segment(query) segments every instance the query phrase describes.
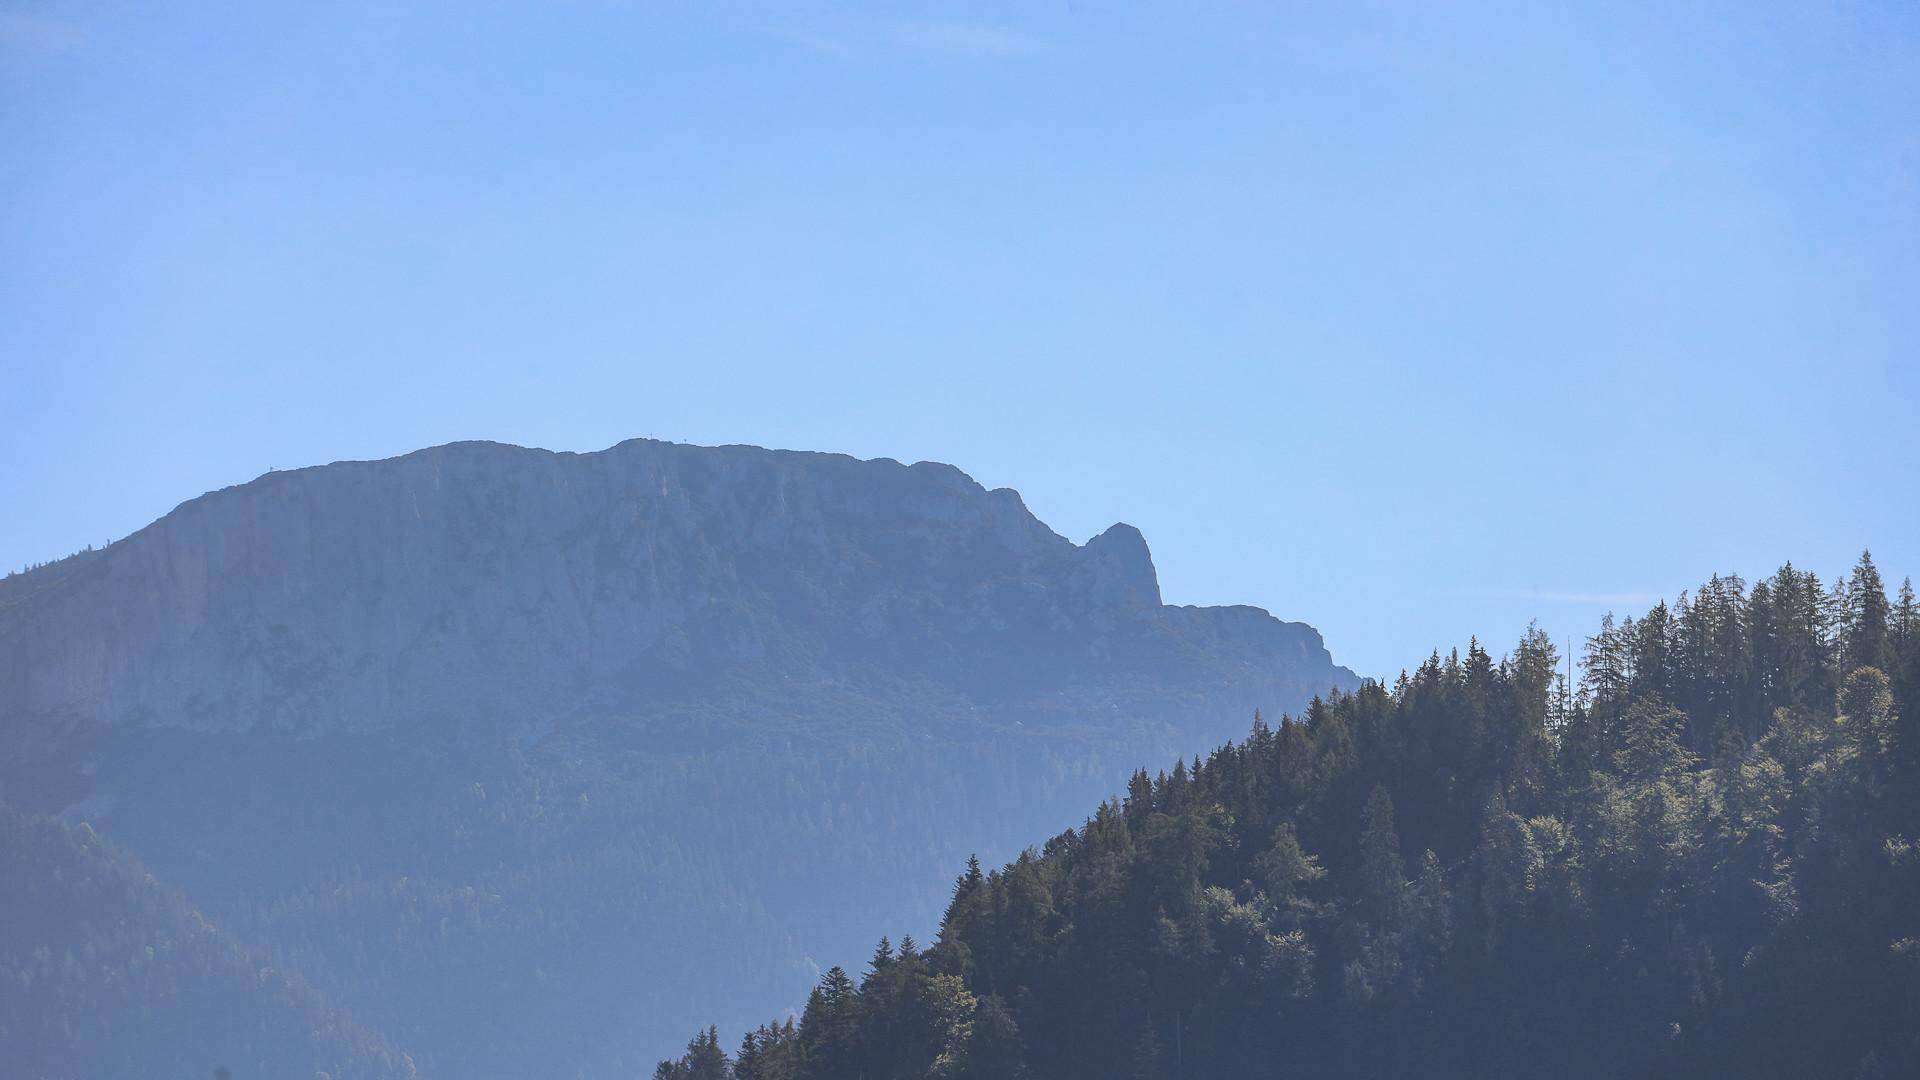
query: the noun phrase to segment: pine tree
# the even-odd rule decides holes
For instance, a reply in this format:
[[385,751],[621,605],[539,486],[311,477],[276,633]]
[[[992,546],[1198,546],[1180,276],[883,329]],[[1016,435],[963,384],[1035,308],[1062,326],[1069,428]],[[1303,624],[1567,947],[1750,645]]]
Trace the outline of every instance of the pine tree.
[[1383,785],[1375,785],[1369,795],[1362,813],[1359,842],[1360,860],[1359,896],[1362,903],[1367,905],[1380,920],[1397,919],[1405,906],[1407,885],[1399,839],[1395,826],[1393,800]]
[[717,1028],[711,1027],[690,1040],[685,1054],[677,1061],[663,1060],[656,1067],[653,1074],[655,1080],[736,1080],[731,1061],[719,1044]]
[[1268,918],[1276,928],[1283,930],[1300,929],[1316,913],[1318,906],[1310,897],[1309,891],[1326,873],[1315,856],[1307,854],[1299,844],[1294,823],[1284,822],[1275,828],[1272,839],[1266,851],[1256,858],[1252,869],[1268,903]]
[[895,956],[892,944],[888,938],[883,934],[869,963],[870,969],[869,980],[875,977],[883,976],[895,964]]
[[734,1080],[768,1080],[767,1071],[763,1065],[759,1030],[749,1030],[743,1037],[740,1047],[734,1056]]
[[1637,624],[1631,648],[1631,665],[1634,695],[1666,701],[1670,699],[1675,675],[1672,654],[1673,617],[1667,605],[1662,601]]
[[1896,738],[1891,683],[1883,672],[1873,667],[1860,667],[1848,676],[1836,704],[1844,740],[1856,749],[1871,782],[1877,784],[1884,780],[1891,766]]
[[1788,562],[1773,578],[1768,595],[1770,603],[1764,614],[1764,630],[1756,630],[1755,645],[1762,683],[1769,707],[1818,705],[1824,708],[1834,690],[1823,607],[1823,591],[1815,574],[1799,572]]
[[1496,934],[1513,923],[1517,914],[1528,901],[1536,883],[1525,823],[1509,809],[1503,796],[1496,792],[1486,808],[1474,861],[1480,873],[1479,904],[1477,914],[1482,937],[1481,947],[1490,952],[1496,947]]
[[1689,718],[1680,710],[1648,701],[1635,702],[1622,718],[1619,744],[1614,754],[1614,767],[1621,776],[1637,781],[1650,781],[1661,776],[1691,768],[1695,763],[1695,757],[1686,747],[1682,737]]
[[1023,1041],[1015,1018],[1003,999],[991,995],[979,1000],[973,1019],[965,1073],[966,1080],[1021,1080],[1028,1075]]
[[1143,767],[1134,772],[1129,780],[1127,792],[1124,802],[1124,812],[1130,824],[1137,828],[1155,808],[1154,784]]
[[697,1037],[688,1049],[686,1080],[731,1080],[731,1066],[727,1055],[720,1045],[716,1027],[710,1027],[705,1033]]
[[1895,701],[1896,750],[1909,767],[1920,766],[1920,610],[1911,579],[1904,579],[1898,600],[1893,610],[1891,642],[1891,676]]
[[1603,617],[1599,633],[1588,639],[1586,654],[1583,660],[1583,688],[1592,694],[1597,707],[1607,707],[1626,698],[1631,680],[1629,635],[1617,630],[1613,614],[1609,612]]
[[858,993],[851,979],[838,965],[831,967],[810,995],[800,1020],[800,1076],[808,1080],[837,1080],[854,1067],[860,1018]]
[[1840,641],[1847,673],[1864,666],[1884,670],[1890,666],[1890,610],[1882,581],[1869,552],[1863,552],[1845,587],[1840,630]]

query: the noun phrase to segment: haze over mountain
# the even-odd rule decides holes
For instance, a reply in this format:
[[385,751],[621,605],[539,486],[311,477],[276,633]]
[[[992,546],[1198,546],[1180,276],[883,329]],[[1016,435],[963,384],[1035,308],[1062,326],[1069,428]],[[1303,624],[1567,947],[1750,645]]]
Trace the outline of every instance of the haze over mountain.
[[0,949],[0,1061],[9,1077],[204,1076],[210,1048],[217,1047],[220,1061],[244,1076],[308,1076],[402,1080],[415,1074],[408,1060],[344,1019],[318,995],[227,936],[127,854],[83,824],[71,826],[43,816],[29,818],[0,802],[0,847],[6,872],[0,874],[0,910],[6,914],[5,948]]
[[803,692],[854,692],[878,674],[946,686],[973,701],[1050,714],[1073,687],[1107,697],[1176,684],[1239,711],[1293,700],[1354,678],[1332,664],[1317,632],[1250,608],[1164,608],[1145,540],[1123,523],[1076,547],[1035,520],[1012,489],[985,491],[952,466],[633,441],[597,454],[555,454],[494,444],[454,444],[398,458],[277,473],[191,501],[131,539],[0,585],[6,707],[15,734],[140,723],[218,731],[279,730],[311,735],[439,720],[528,724],[613,713],[714,690],[741,676],[797,680]]
[[934,926],[956,858],[1006,856],[1118,788],[1138,762],[1199,752],[1244,731],[1256,708],[1277,714],[1358,679],[1333,663],[1317,632],[1255,609],[1164,606],[1141,534],[1120,524],[1079,546],[1051,532],[1008,488],[989,492],[949,465],[634,440],[591,455],[462,442],[390,459],[278,472],[192,500],[129,539],[0,581],[0,796],[26,810],[86,821],[128,848],[236,939],[267,952],[432,1075],[617,1075],[648,1064],[696,1019],[755,1020],[800,1002],[817,969],[808,957],[846,954],[879,914]]

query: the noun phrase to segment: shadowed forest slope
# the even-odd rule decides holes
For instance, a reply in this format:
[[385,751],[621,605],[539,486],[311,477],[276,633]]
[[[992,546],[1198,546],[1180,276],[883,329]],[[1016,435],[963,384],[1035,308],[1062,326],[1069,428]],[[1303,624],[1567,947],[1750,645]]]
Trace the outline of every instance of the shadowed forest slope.
[[797,1022],[760,1026],[729,1056],[712,1029],[655,1071],[659,1080],[967,1077],[1061,1079],[1299,1076],[1586,1077],[1655,1076],[1884,1077],[1920,1075],[1920,616],[1910,584],[1890,603],[1868,558],[1832,591],[1790,566],[1749,590],[1738,577],[1718,577],[1678,603],[1603,629],[1589,642],[1578,687],[1568,687],[1552,642],[1535,631],[1499,662],[1476,644],[1382,684],[1334,694],[1273,728],[1257,720],[1247,739],[1153,776],[1136,773],[1125,797],[994,872],[968,865],[932,945],[882,940],[861,979],[830,969]]
[[355,1024],[310,988],[211,925],[176,892],[158,884],[136,860],[86,827],[26,816],[0,803],[0,909],[8,922],[0,948],[0,1074],[60,1080],[107,1077],[209,1076],[219,1066],[241,1077],[327,1077],[399,1080],[416,1075],[410,1060]]

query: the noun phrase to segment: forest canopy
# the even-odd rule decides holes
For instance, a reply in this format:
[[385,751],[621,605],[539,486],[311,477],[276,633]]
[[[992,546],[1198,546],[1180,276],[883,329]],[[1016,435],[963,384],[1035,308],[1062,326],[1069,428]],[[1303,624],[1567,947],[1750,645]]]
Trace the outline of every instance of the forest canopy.
[[655,1071],[656,1080],[825,1080],[829,1078],[1177,1078],[1279,1076],[1920,1076],[1920,616],[1910,581],[1890,600],[1869,555],[1849,575],[1829,588],[1791,564],[1754,585],[1726,575],[1636,618],[1602,621],[1572,675],[1552,641],[1536,628],[1500,660],[1475,642],[1383,683],[1329,696],[1273,726],[1257,715],[1247,739],[1132,782],[1085,821],[994,871],[968,864],[932,944],[882,939],[860,977],[831,968],[797,1016],[750,1031],[731,1055],[711,1028]]

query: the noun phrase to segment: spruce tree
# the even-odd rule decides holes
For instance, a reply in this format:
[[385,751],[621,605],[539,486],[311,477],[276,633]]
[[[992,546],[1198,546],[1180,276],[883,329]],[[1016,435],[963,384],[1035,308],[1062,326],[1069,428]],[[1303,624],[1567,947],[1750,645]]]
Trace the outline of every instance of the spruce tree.
[[1865,666],[1884,670],[1890,666],[1890,609],[1882,581],[1869,552],[1863,552],[1846,584],[1840,637],[1847,673]]

